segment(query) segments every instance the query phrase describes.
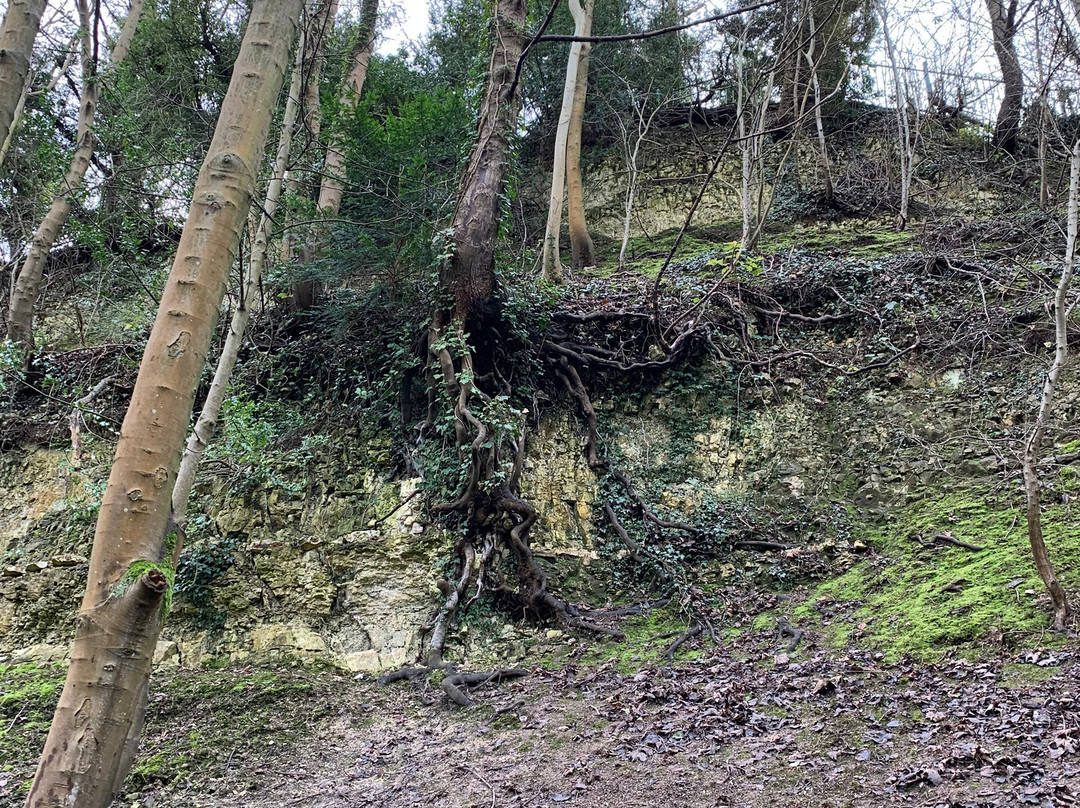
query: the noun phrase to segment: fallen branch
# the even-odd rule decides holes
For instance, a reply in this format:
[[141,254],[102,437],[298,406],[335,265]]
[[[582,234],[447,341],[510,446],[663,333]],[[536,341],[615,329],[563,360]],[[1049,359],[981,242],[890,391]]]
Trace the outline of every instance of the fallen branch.
[[732,549],[749,549],[765,551],[784,551],[790,549],[789,546],[778,542],[753,540],[746,540],[744,541],[737,541],[732,543]]
[[933,541],[939,543],[951,544],[951,545],[974,552],[981,552],[984,548],[969,543],[956,538],[949,533],[941,533],[933,536]]

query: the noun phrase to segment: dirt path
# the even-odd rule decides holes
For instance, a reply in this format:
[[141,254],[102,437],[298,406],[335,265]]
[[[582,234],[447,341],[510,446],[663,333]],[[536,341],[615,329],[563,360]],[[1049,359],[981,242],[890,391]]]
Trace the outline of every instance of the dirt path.
[[166,787],[142,792],[140,805],[344,808],[348,806],[526,807],[567,805],[588,808],[743,806],[755,808],[908,805],[956,808],[1031,805],[1046,808],[1074,805],[1080,792],[1080,715],[1076,693],[1080,656],[1073,651],[1030,650],[988,662],[943,661],[937,665],[885,665],[864,653],[838,654],[808,647],[790,655],[775,652],[775,643],[763,638],[721,649],[671,669],[651,668],[624,677],[613,667],[536,672],[525,680],[478,692],[479,706],[465,710],[449,707],[439,693],[344,680],[335,685],[334,707],[305,740],[276,753],[272,732],[261,745]]

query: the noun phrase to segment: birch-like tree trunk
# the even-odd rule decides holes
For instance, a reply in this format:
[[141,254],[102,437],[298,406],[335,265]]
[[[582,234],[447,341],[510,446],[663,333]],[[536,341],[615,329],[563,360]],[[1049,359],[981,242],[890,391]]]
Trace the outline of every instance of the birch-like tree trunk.
[[820,171],[823,181],[826,200],[831,203],[834,197],[834,192],[822,113],[822,98],[818,73],[818,62],[814,59],[814,54],[817,44],[817,30],[811,2],[808,6],[808,18],[811,31],[805,56],[810,74],[813,96],[815,121],[820,157]]
[[912,182],[913,178],[914,144],[908,112],[908,95],[905,83],[902,79],[893,42],[887,22],[887,12],[884,2],[879,2],[877,8],[887,55],[893,76],[895,95],[895,108],[898,131],[898,151],[900,163],[901,197],[897,225],[897,230],[905,230],[908,222]]
[[632,134],[619,119],[619,124],[622,134],[627,173],[622,235],[618,261],[619,271],[626,270],[628,247],[635,199],[640,171],[638,161],[641,148],[656,116],[662,108],[663,104],[659,103],[646,115],[645,102],[638,103],[635,93],[624,78],[630,102],[635,111],[636,131]]
[[[561,226],[566,176],[567,145],[581,53],[583,42],[573,42],[570,47],[564,86],[563,98],[556,130],[553,158],[552,178],[542,257],[542,275],[545,280],[555,283],[562,283],[563,273],[559,252],[559,238]],[[574,21],[574,36],[581,37],[586,23],[586,15],[579,0],[569,0],[568,4]]]
[[[589,233],[584,208],[584,194],[581,164],[581,141],[587,91],[590,43],[581,43],[577,73],[567,139],[566,154],[567,214],[572,254],[572,267],[578,269],[596,265],[596,260],[593,242]],[[584,11],[585,20],[582,37],[591,35],[594,6],[594,0],[586,0]]]
[[24,113],[26,101],[32,96],[47,95],[54,90],[59,82],[67,73],[74,61],[78,39],[77,35],[72,40],[67,54],[63,62],[55,67],[46,86],[38,90],[31,91],[32,76],[28,74],[24,90],[17,104],[10,127],[0,149],[0,166],[4,163],[14,140],[16,131]]
[[[376,31],[378,0],[363,0],[356,42],[352,53],[350,70],[341,89],[339,102],[343,111],[355,109],[363,88],[371,58]],[[318,208],[324,216],[336,216],[340,208],[345,174],[345,153],[340,134],[328,139],[318,202]]]
[[316,28],[301,37],[306,41],[298,48],[282,123],[275,160],[241,289],[239,302],[233,313],[210,388],[198,418],[187,441],[172,496],[173,521],[182,528],[186,525],[186,515],[199,464],[214,434],[228,387],[250,319],[252,301],[257,297],[262,275],[269,253],[269,235],[282,194],[304,86],[305,46],[312,35],[320,35]]
[[[91,27],[94,23],[91,17],[88,0],[77,0],[82,30],[82,91],[79,102],[79,112],[75,149],[59,190],[32,238],[29,251],[18,274],[9,306],[7,338],[21,346],[26,353],[34,349],[33,313],[39,293],[47,258],[70,214],[75,196],[82,187],[93,154],[95,141],[93,130],[101,88],[93,60]],[[109,66],[114,67],[123,61],[129,50],[143,9],[143,0],[131,0],[127,16],[109,57]]]
[[306,35],[303,56],[305,80],[303,88],[303,106],[305,125],[313,140],[319,140],[321,133],[320,95],[320,77],[327,41],[333,30],[339,4],[338,0],[321,0],[308,6],[308,14],[310,21]]
[[1080,194],[1080,140],[1077,140],[1072,151],[1067,220],[1067,237],[1065,254],[1054,302],[1055,353],[1045,380],[1038,413],[1025,447],[1023,470],[1026,501],[1026,513],[1029,542],[1037,569],[1051,598],[1054,610],[1053,627],[1058,630],[1064,630],[1071,611],[1066,593],[1057,578],[1046,548],[1041,523],[1041,489],[1038,474],[1039,451],[1048,423],[1057,380],[1068,356],[1068,316],[1071,309],[1067,298],[1075,268],[1078,228],[1078,198]]
[[739,46],[739,51],[735,58],[737,90],[736,110],[740,156],[740,205],[742,222],[741,239],[746,248],[751,234],[752,203],[751,188],[751,154],[752,146],[746,122],[747,110],[747,91],[745,69],[745,39],[741,39]]
[[79,615],[67,678],[27,801],[27,807],[107,808],[121,779],[132,728],[140,725],[153,652],[168,605],[179,542],[170,524],[171,500],[194,399],[227,280],[247,216],[276,99],[280,90],[303,0],[255,0],[212,141],[198,177],[177,252],[146,347],[99,512],[86,590]]
[[[378,10],[378,0],[362,0],[357,38],[350,59],[350,68],[341,87],[339,98],[339,109],[343,114],[355,108],[362,92],[371,58],[375,39]],[[344,146],[339,132],[328,137],[317,204],[322,218],[330,219],[337,216],[342,200],[346,170]],[[294,306],[301,311],[311,308],[317,299],[319,286],[317,282],[309,280],[295,283],[292,291]],[[314,242],[301,251],[303,262],[311,261],[318,255],[319,245],[325,238],[327,228],[317,228],[314,238]]]
[[40,26],[40,21],[47,4],[46,0],[9,0],[0,31],[0,144],[6,143],[15,118],[15,112],[27,86],[31,51]]
[[[782,66],[774,61],[763,85],[758,81],[752,84],[746,73],[745,63],[748,31],[744,28],[735,58],[737,87],[736,94],[736,110],[738,138],[741,160],[740,185],[740,204],[742,216],[742,243],[745,250],[755,249],[768,212],[765,184],[765,136],[769,101],[772,96],[777,69]],[[802,120],[806,97],[797,108],[795,123]]]

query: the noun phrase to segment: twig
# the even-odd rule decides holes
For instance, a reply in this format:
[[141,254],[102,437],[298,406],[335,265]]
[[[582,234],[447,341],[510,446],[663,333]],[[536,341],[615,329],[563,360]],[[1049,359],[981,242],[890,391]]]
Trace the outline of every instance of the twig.
[[491,790],[491,808],[495,808],[496,804],[496,791],[493,785],[470,766],[463,764],[459,764],[462,768],[470,773]]

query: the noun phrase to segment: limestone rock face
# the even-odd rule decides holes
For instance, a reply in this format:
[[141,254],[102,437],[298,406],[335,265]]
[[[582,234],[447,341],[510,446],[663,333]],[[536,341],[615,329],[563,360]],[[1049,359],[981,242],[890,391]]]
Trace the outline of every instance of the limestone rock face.
[[[418,480],[392,478],[388,441],[342,431],[299,458],[285,454],[271,463],[271,473],[256,483],[207,471],[193,504],[191,540],[178,573],[178,587],[155,663],[192,665],[209,660],[294,659],[330,663],[358,673],[378,672],[418,660],[424,631],[439,603],[440,563],[451,555],[453,537],[428,518]],[[649,500],[668,514],[693,519],[700,509],[718,501],[747,501],[780,511],[823,499],[868,521],[887,517],[892,509],[967,480],[992,481],[1002,473],[999,459],[967,439],[975,410],[1005,427],[1021,418],[1011,388],[950,371],[941,372],[897,363],[887,378],[869,379],[844,394],[795,378],[759,378],[754,385],[731,381],[738,375],[722,368],[668,382],[637,398],[596,399],[606,449]],[[0,659],[64,660],[84,586],[96,508],[111,456],[110,446],[96,446],[79,470],[71,467],[66,450],[33,448],[0,452]],[[609,598],[598,575],[612,546],[601,542],[606,492],[581,455],[581,425],[570,413],[551,411],[530,436],[522,491],[541,513],[532,536],[534,551],[564,595],[597,603]],[[537,640],[569,643],[573,638],[539,638],[533,629],[496,621],[489,630],[462,625],[452,643],[470,661],[517,662]],[[1075,418],[1080,382],[1065,378],[1055,405],[1056,418]]]

